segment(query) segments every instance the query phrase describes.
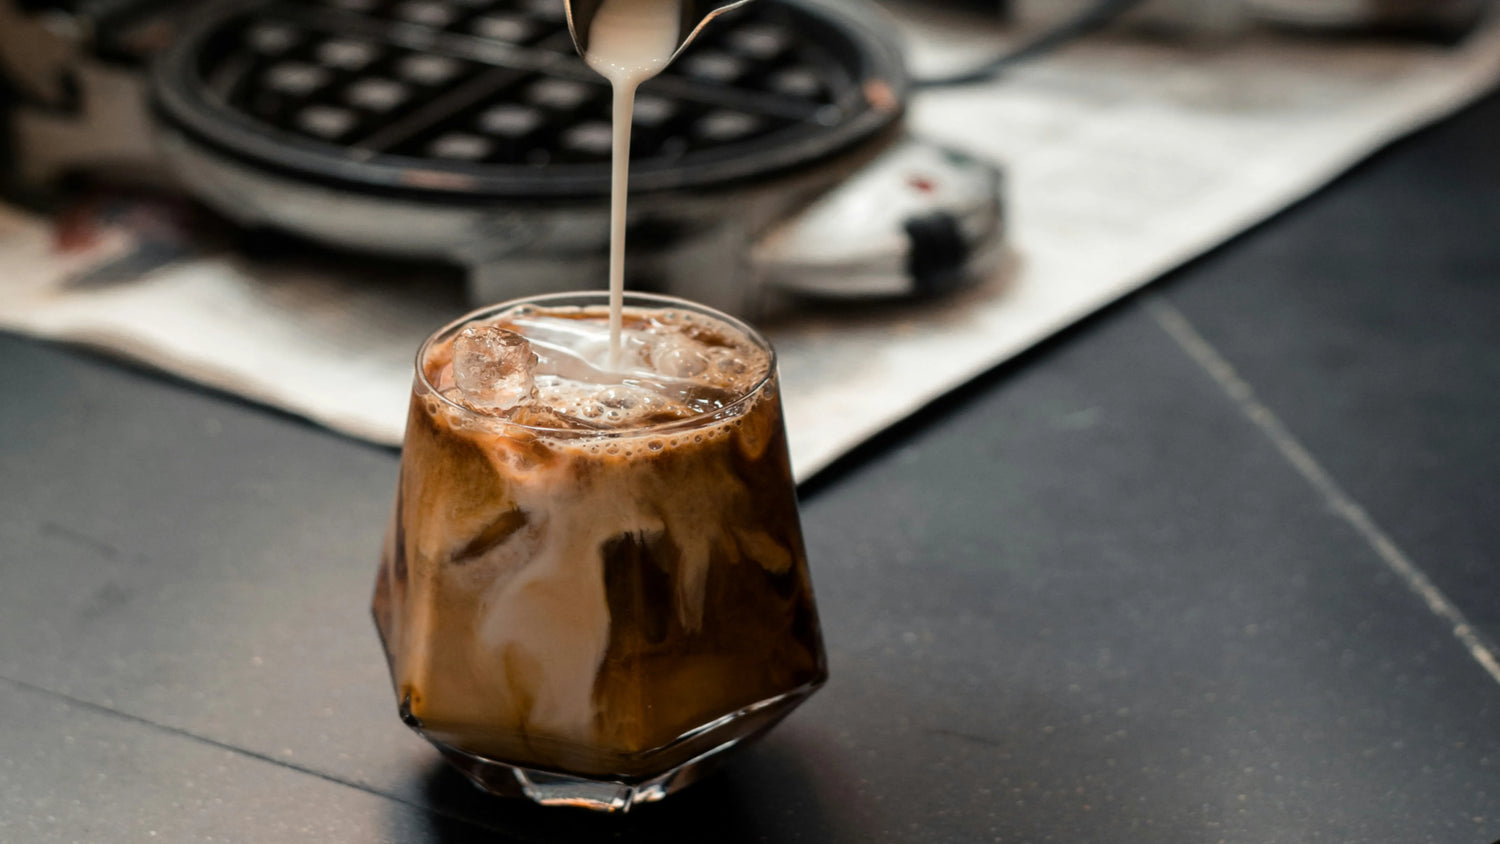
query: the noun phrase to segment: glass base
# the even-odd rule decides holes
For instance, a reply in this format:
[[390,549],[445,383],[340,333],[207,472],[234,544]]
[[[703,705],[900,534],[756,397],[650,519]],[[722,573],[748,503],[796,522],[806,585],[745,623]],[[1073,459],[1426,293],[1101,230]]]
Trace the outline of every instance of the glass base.
[[482,791],[501,797],[523,797],[543,806],[567,806],[605,812],[626,812],[636,805],[658,801],[696,781],[714,769],[718,760],[711,757],[694,760],[656,777],[642,781],[632,781],[586,778],[533,769],[489,759],[450,748],[439,747],[446,759]]
[[[662,772],[638,777],[586,776],[537,769],[485,757],[445,745],[427,736],[447,760],[481,790],[502,797],[523,797],[544,806],[567,806],[605,812],[626,812],[636,805],[659,801],[711,773],[733,749],[749,744],[777,723],[817,688],[821,681],[737,711],[692,732],[650,755],[667,754],[673,749],[708,748]],[[682,754],[671,754],[681,760]]]

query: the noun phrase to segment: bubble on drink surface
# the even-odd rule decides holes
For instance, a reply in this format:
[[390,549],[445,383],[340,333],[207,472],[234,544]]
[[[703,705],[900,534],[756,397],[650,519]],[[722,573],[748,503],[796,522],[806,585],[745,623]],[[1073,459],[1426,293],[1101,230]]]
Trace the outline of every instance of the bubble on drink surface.
[[518,333],[491,325],[480,324],[464,328],[453,341],[453,374],[461,403],[481,412],[500,412],[535,399],[536,387],[533,371],[538,361],[527,340]]
[[597,402],[604,407],[620,410],[630,410],[635,408],[643,399],[648,397],[639,390],[625,385],[612,385],[599,390],[594,397]]
[[607,385],[595,391],[581,402],[582,415],[616,428],[663,423],[694,415],[694,411],[676,399],[662,394],[658,385],[626,383]]

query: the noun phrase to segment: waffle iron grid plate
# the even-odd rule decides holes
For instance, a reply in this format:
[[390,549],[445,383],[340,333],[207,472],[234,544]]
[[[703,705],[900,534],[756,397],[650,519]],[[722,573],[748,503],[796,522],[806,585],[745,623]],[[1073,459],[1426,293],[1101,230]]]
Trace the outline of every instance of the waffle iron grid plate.
[[[607,84],[575,55],[560,0],[230,0],[205,6],[155,66],[154,87],[158,114],[185,136],[247,165],[333,188],[425,199],[593,199],[608,192],[610,99]],[[907,85],[896,44],[848,8],[816,0],[758,0],[717,20],[663,75],[641,87],[631,141],[633,193],[721,187],[812,165],[875,136],[899,119]]]

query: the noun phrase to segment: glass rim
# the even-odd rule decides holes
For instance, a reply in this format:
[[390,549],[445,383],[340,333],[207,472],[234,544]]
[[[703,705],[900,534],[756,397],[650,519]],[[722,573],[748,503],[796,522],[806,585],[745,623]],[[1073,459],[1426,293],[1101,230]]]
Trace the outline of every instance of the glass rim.
[[776,376],[778,361],[775,349],[760,331],[742,320],[710,306],[679,297],[655,293],[628,291],[624,292],[624,307],[654,306],[664,308],[680,308],[714,317],[740,332],[768,355],[766,372],[744,393],[723,407],[684,418],[626,428],[584,429],[528,425],[476,411],[443,395],[429,379],[424,364],[433,345],[473,323],[496,316],[507,310],[524,305],[547,307],[581,306],[585,303],[608,305],[609,290],[574,290],[523,296],[471,310],[430,333],[419,346],[414,361],[416,383],[449,409],[488,425],[500,426],[552,436],[563,435],[575,439],[598,438],[620,438],[704,427],[708,423],[739,415],[742,408],[763,393]]

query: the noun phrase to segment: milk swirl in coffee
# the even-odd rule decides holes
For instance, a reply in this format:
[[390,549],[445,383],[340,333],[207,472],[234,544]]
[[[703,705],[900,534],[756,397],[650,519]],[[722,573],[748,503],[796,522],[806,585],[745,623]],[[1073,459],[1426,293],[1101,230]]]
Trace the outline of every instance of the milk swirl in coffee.
[[699,726],[745,707],[820,683],[826,672],[792,489],[782,417],[769,353],[738,327],[705,314],[673,308],[624,310],[619,365],[609,366],[608,312],[604,307],[546,309],[523,305],[439,335],[424,350],[407,433],[396,520],[389,535],[375,605],[404,714],[436,742],[477,755],[543,769],[593,775],[641,776],[685,761],[705,749],[691,743],[652,755]]

